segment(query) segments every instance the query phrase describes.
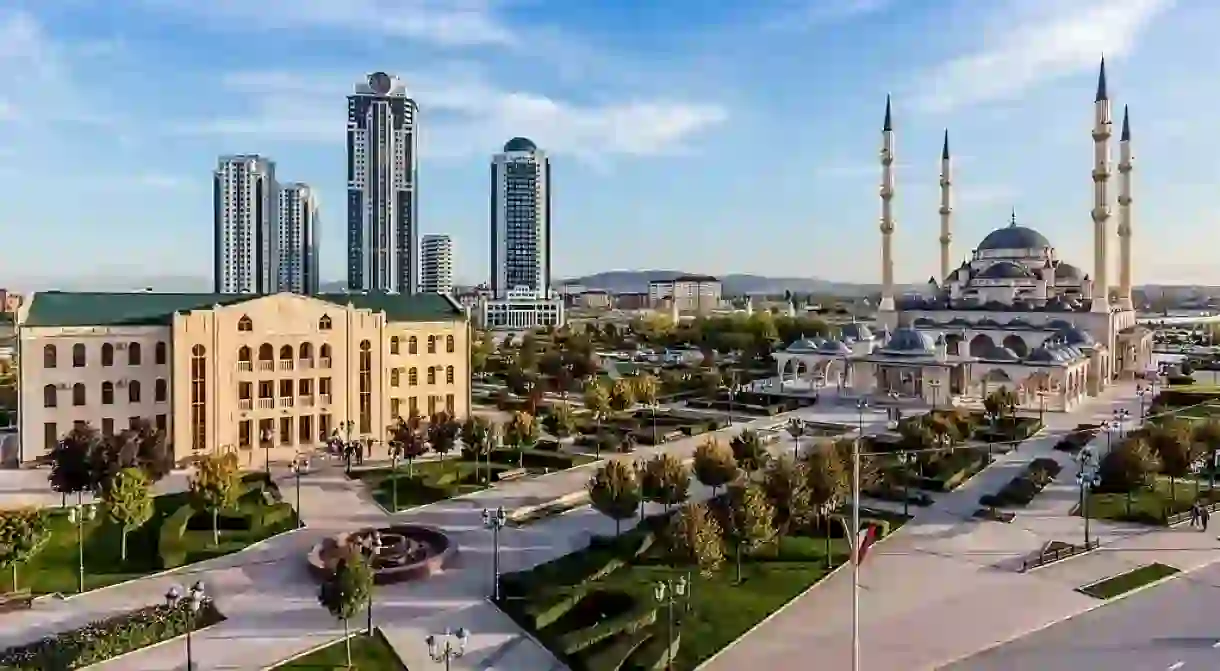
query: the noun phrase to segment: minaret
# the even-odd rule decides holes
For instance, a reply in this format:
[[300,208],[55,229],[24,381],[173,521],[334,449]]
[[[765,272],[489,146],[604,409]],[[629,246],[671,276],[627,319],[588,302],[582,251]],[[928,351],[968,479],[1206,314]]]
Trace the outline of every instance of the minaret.
[[894,221],[892,207],[892,201],[894,193],[893,155],[894,145],[894,135],[892,126],[891,97],[887,95],[882,133],[883,139],[880,157],[882,172],[880,189],[881,209],[880,231],[882,235],[882,281],[881,294],[878,310],[882,312],[895,310],[893,269],[892,236],[894,229]]
[[1119,147],[1120,151],[1119,169],[1118,218],[1118,232],[1120,248],[1119,275],[1119,300],[1121,310],[1133,310],[1132,283],[1131,230],[1131,174],[1133,167],[1133,158],[1131,150],[1128,110],[1124,105]]
[[952,211],[951,190],[952,182],[948,132],[946,128],[944,138],[941,156],[940,197],[940,235],[939,239],[940,249],[940,274],[938,278],[938,282],[945,282],[950,275],[951,215]]
[[1095,120],[1092,135],[1094,143],[1094,166],[1092,175],[1094,184],[1094,201],[1091,215],[1094,225],[1094,281],[1092,311],[1096,313],[1109,313],[1108,234],[1108,221],[1110,216],[1108,182],[1111,174],[1110,169],[1111,108],[1106,89],[1105,62],[1103,57],[1100,67],[1095,103]]

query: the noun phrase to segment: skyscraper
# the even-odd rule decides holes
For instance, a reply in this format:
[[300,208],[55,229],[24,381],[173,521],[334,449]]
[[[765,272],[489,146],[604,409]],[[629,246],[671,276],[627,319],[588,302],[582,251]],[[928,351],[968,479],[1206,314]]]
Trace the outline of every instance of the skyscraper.
[[214,293],[271,293],[277,290],[279,276],[278,269],[277,200],[274,161],[257,155],[220,156],[214,178]]
[[318,212],[319,206],[316,191],[306,184],[300,183],[281,185],[278,198],[280,255],[279,260],[279,290],[303,294],[316,294],[319,290],[318,263]]
[[453,247],[451,237],[444,235],[427,235],[422,238],[421,245],[421,273],[420,292],[425,293],[436,293],[449,295],[453,294]]
[[383,72],[374,72],[356,86],[354,94],[348,97],[347,148],[347,213],[348,247],[347,283],[349,290],[416,293],[417,196],[417,106],[400,80]]
[[551,185],[549,159],[533,142],[517,136],[504,145],[503,152],[494,156],[491,173],[491,286],[496,298],[505,298],[512,289],[531,290],[540,298],[548,297],[550,287],[550,199]]

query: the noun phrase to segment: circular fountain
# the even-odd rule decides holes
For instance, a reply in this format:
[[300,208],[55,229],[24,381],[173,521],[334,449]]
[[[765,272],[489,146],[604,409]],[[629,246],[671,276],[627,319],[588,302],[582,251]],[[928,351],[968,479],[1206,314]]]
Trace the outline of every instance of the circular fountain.
[[340,560],[355,553],[362,555],[373,569],[375,584],[387,584],[424,579],[442,570],[457,553],[457,547],[446,534],[435,528],[416,525],[394,525],[389,527],[364,529],[327,538],[312,548],[308,556],[308,561],[312,574],[320,580],[330,575]]

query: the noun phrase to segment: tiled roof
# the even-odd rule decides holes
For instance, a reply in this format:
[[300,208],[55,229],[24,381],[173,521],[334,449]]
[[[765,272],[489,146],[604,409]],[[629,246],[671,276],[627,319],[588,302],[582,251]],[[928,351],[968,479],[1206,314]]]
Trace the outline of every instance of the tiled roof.
[[[23,325],[35,327],[169,325],[175,313],[235,304],[255,299],[261,296],[240,294],[134,292],[128,293],[78,292],[52,292],[34,293]],[[449,297],[436,294],[422,294],[411,296],[391,294],[354,294],[333,293],[316,295],[318,299],[343,306],[349,303],[358,308],[385,312],[389,321],[433,321],[465,319],[463,308]]]

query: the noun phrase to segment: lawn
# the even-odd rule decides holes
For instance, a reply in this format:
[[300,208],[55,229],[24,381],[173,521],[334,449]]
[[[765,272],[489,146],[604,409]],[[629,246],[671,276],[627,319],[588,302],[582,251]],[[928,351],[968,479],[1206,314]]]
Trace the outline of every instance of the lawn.
[[1208,488],[1207,483],[1179,479],[1171,490],[1169,479],[1158,476],[1150,487],[1138,490],[1130,494],[1120,493],[1091,493],[1088,497],[1088,513],[1091,518],[1138,522],[1148,524],[1162,524],[1167,514],[1187,512],[1198,496],[1207,503],[1218,495]]
[[[376,630],[373,636],[362,633],[351,636],[352,668],[356,671],[406,671],[406,667],[385,639],[380,630]],[[275,667],[276,670],[321,670],[348,669],[345,643],[342,639],[338,641],[304,656]]]
[[[153,515],[145,524],[129,533],[126,562],[120,559],[121,531],[101,516],[83,526],[85,589],[90,590],[136,578],[168,568],[160,551],[163,522],[189,502],[186,492],[155,497]],[[261,475],[254,478],[247,476],[249,489],[239,502],[238,509],[221,516],[220,543],[212,545],[211,514],[197,512],[192,516],[178,546],[185,563],[192,563],[236,552],[271,536],[297,527],[295,512],[287,503],[268,504],[263,500]],[[18,586],[35,594],[61,593],[74,594],[78,589],[78,544],[77,527],[68,520],[66,511],[58,508],[49,511],[51,538],[40,552],[28,563],[18,566]],[[13,590],[12,573],[4,570],[0,575],[0,592]]]
[[1159,563],[1152,563],[1106,579],[1101,581],[1080,587],[1076,591],[1095,598],[1104,600],[1113,598],[1181,572],[1178,568]]
[[1220,403],[1209,403],[1204,405],[1191,406],[1175,411],[1172,417],[1196,420],[1203,420],[1214,419],[1220,416]]
[[[680,640],[673,667],[677,671],[690,671],[825,576],[850,556],[845,539],[832,537],[828,570],[825,537],[787,536],[744,561],[742,584],[737,584],[733,559],[727,556],[723,568],[709,576],[701,575],[690,567],[671,565],[660,539],[645,547],[648,528],[627,532],[615,542],[603,541],[530,571],[504,576],[502,608],[559,656],[574,671],[604,671],[614,669],[652,668],[666,643],[666,608],[658,608],[653,587],[660,581],[690,579],[689,595],[674,606],[675,629]],[[627,619],[645,625],[633,633],[629,627],[570,654],[564,653],[594,628],[604,628]],[[616,559],[624,563],[597,580],[585,579]],[[868,512],[867,517],[886,519],[896,528],[906,518]],[[549,622],[540,620],[539,612],[550,610]],[[660,517],[650,519],[644,527],[657,527]],[[555,606],[566,599],[569,607]]]

